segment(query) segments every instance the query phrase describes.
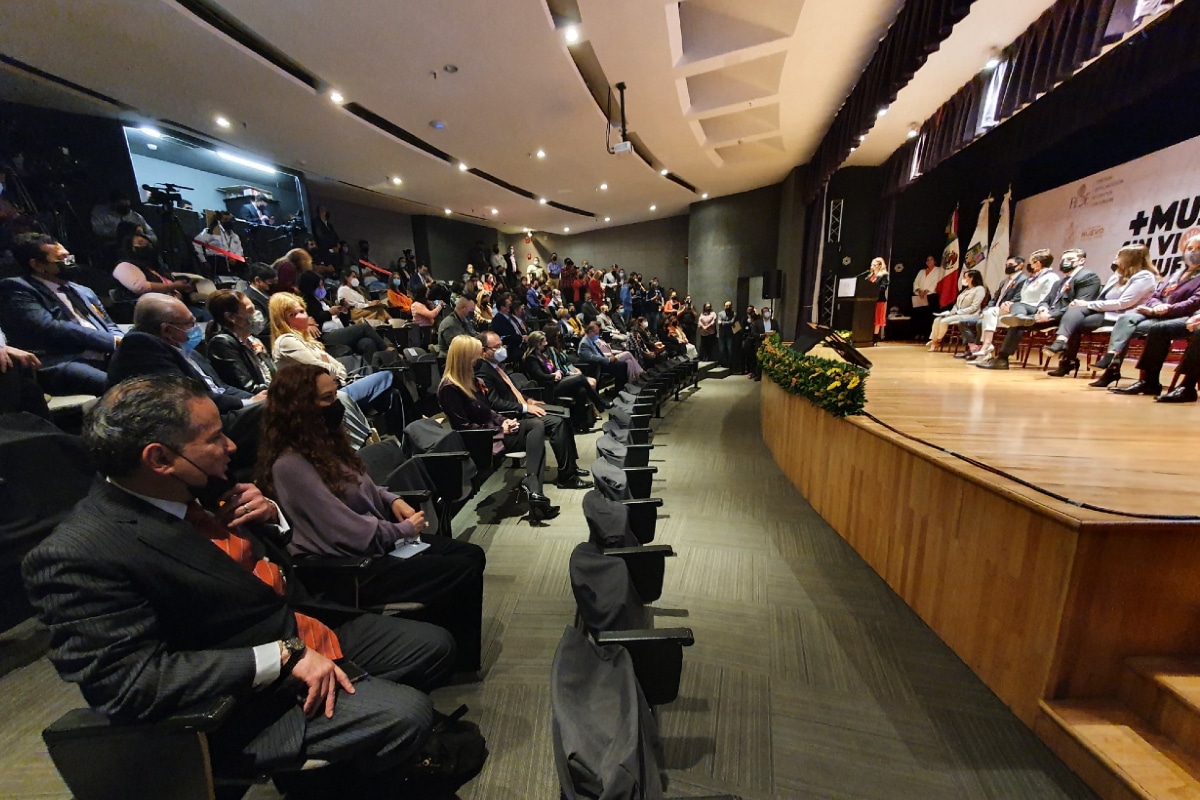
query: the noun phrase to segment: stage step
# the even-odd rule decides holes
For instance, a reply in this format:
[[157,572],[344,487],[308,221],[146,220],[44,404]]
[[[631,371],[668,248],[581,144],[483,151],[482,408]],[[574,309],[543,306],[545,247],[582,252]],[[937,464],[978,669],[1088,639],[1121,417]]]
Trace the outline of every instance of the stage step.
[[1139,657],[1125,660],[1126,670],[1119,689],[1119,698],[1132,710],[1194,759],[1200,761],[1200,657]]
[[1200,797],[1200,763],[1118,700],[1106,698],[1078,700],[1040,701],[1042,714],[1036,727],[1039,734],[1055,753],[1105,800],[1182,800]]
[[721,379],[733,374],[731,369],[721,366],[719,362],[700,362],[699,371],[699,377],[702,379],[706,378]]

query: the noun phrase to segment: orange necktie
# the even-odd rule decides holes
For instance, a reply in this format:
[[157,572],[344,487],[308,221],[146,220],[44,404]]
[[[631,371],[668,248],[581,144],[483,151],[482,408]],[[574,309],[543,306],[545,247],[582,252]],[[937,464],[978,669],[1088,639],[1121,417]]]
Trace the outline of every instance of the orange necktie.
[[528,402],[514,384],[506,373],[502,368],[497,367],[496,371],[512,391],[517,401],[523,405],[528,405]]
[[[268,585],[280,596],[284,595],[285,581],[281,568],[265,558],[256,560],[250,542],[236,534],[195,502],[187,507],[185,519],[240,565]],[[296,611],[295,616],[299,635],[306,645],[332,660],[340,659],[343,655],[336,634],[320,621]]]

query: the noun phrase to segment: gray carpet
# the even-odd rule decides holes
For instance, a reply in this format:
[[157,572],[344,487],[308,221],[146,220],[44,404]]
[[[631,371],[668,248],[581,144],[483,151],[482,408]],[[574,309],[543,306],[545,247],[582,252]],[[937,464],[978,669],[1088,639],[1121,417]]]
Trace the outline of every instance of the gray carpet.
[[[660,712],[673,796],[690,797],[732,792],[747,798],[802,798],[1050,800],[1093,796],[976,678],[815,513],[783,477],[760,442],[757,385],[742,378],[710,380],[656,423],[656,494],[665,500],[658,542],[672,544],[680,556],[669,562],[659,624],[691,626],[697,643],[686,652],[681,698]],[[440,690],[434,696],[444,711],[464,701],[488,738],[492,755],[483,773],[461,793],[465,800],[558,797],[550,740],[549,665],[564,626],[573,620],[574,607],[567,578],[568,553],[586,534],[578,492],[557,492],[564,514],[538,530],[515,520],[483,525],[472,508],[459,515],[456,531],[487,548],[483,680]],[[43,658],[0,679],[0,797],[68,797],[44,752],[37,732],[62,711],[80,702],[77,690],[60,683]],[[593,436],[579,438],[583,461],[591,459]],[[499,490],[509,476],[497,475],[483,493]],[[256,787],[250,797],[276,797],[269,787]]]

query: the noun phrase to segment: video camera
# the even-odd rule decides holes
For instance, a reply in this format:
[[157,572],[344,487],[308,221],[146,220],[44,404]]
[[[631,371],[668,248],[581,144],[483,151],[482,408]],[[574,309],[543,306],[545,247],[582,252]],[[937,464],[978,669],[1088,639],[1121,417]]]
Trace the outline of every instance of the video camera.
[[142,184],[141,188],[148,193],[147,202],[152,205],[158,205],[168,208],[183,203],[183,198],[178,190],[193,190],[193,188],[169,183],[153,185]]

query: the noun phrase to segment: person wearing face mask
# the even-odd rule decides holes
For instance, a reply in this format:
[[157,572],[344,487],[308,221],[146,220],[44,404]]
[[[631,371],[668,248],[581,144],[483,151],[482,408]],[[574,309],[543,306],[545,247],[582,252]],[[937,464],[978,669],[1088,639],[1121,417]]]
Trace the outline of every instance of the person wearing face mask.
[[[276,499],[292,528],[288,549],[293,555],[319,557],[368,556],[371,560],[359,585],[357,599],[359,606],[380,606],[392,603],[419,602],[425,606],[419,618],[451,631],[457,646],[457,669],[472,672],[480,668],[480,643],[485,553],[478,545],[447,537],[423,535],[430,523],[425,514],[372,480],[347,439],[341,424],[342,405],[337,398],[337,383],[318,366],[294,364],[281,369],[271,387],[263,422],[265,431],[255,480],[268,497]],[[410,542],[421,542],[428,547],[412,558],[388,558],[389,551]]]
[[220,378],[229,385],[254,394],[266,389],[276,370],[275,363],[257,336],[266,326],[266,321],[247,296],[240,292],[223,289],[212,294],[208,299],[208,306],[214,318],[205,329],[207,357]]
[[[195,249],[202,262],[219,267],[223,272],[230,269],[230,261],[244,263],[243,245],[240,238],[232,229],[233,216],[225,210],[214,215],[208,228],[197,235],[194,240]],[[211,256],[213,261],[207,261]]]
[[577,352],[580,360],[598,365],[601,371],[608,374],[613,378],[618,392],[623,389],[627,381],[641,374],[640,370],[634,369],[634,375],[630,374],[630,363],[636,359],[628,352],[616,353],[601,339],[599,326],[594,322],[586,327],[584,336],[580,339]]
[[241,476],[253,465],[258,441],[262,402],[266,396],[265,390],[252,393],[228,384],[222,379],[206,356],[196,349],[204,340],[204,332],[190,310],[177,298],[167,295],[152,293],[141,296],[135,307],[133,330],[124,337],[109,366],[107,380],[110,388],[129,378],[156,375],[183,377],[200,382],[222,415],[225,433],[239,448],[234,457],[234,469]]
[[151,243],[157,244],[157,237],[152,228],[141,214],[133,210],[129,195],[121,190],[115,190],[109,194],[108,202],[95,205],[91,212],[91,225],[93,233],[98,237],[102,246],[112,248],[118,244],[117,227],[124,222],[139,226]]
[[958,323],[960,335],[965,345],[963,352],[955,354],[955,358],[974,361],[980,348],[979,342],[982,314],[989,309],[997,309],[1000,305],[1013,302],[1019,299],[1021,290],[1028,276],[1025,270],[1025,259],[1019,256],[1011,256],[1007,259],[1004,269],[1005,276],[979,313],[962,316]]
[[719,354],[719,361],[722,367],[732,369],[734,364],[735,350],[735,333],[734,328],[738,321],[734,310],[732,301],[728,300],[724,304],[722,310],[718,312],[717,319]]
[[697,321],[697,331],[699,342],[700,360],[710,362],[715,361],[717,357],[718,323],[718,316],[713,310],[712,304],[706,302]]
[[476,304],[470,297],[460,296],[456,302],[453,313],[447,315],[440,324],[438,330],[438,343],[443,352],[447,352],[453,339],[462,335],[475,335],[477,331],[475,326],[476,312]]
[[142,295],[152,292],[172,295],[185,301],[194,290],[190,281],[184,278],[176,279],[160,261],[155,247],[143,230],[139,229],[125,235],[122,240],[118,264],[113,270],[112,275],[122,287],[121,298],[128,300],[135,300]]
[[755,379],[755,371],[757,367],[757,352],[760,341],[756,333],[756,323],[760,322],[759,316],[756,307],[748,306],[740,321],[741,351],[742,364],[741,371],[751,379]]
[[1058,275],[1050,269],[1054,261],[1054,255],[1047,249],[1033,251],[1025,267],[1027,274],[1026,280],[1022,283],[1018,296],[1012,301],[1002,302],[995,306],[984,309],[980,319],[979,327],[982,332],[978,350],[973,353],[980,363],[985,363],[996,354],[992,342],[1002,316],[1032,317],[1048,294],[1059,282]]
[[1200,310],[1200,234],[1191,238],[1184,244],[1182,265],[1161,282],[1148,300],[1121,315],[1114,326],[1107,352],[1095,365],[1105,369],[1104,374],[1088,385],[1100,387],[1119,381],[1121,365],[1131,339],[1140,336],[1147,339],[1143,356],[1138,365],[1142,376],[1128,387],[1111,389],[1116,394],[1157,396],[1161,391],[1159,372],[1174,339],[1188,337],[1188,320]]
[[1124,311],[1135,308],[1147,300],[1154,291],[1160,276],[1149,258],[1149,249],[1144,245],[1132,245],[1121,248],[1113,265],[1113,273],[1095,300],[1074,300],[1060,322],[1055,341],[1043,350],[1050,356],[1059,355],[1059,362],[1055,370],[1049,373],[1052,377],[1063,377],[1077,369],[1079,365],[1076,357],[1084,334],[1106,325],[1114,325]]
[[1068,249],[1063,253],[1060,268],[1064,276],[1057,281],[1038,305],[1032,315],[1014,311],[999,320],[1008,329],[1000,349],[994,358],[989,361],[975,364],[981,368],[999,370],[1008,369],[1008,360],[1016,351],[1027,330],[1056,327],[1074,301],[1091,301],[1097,298],[1102,287],[1099,276],[1085,267],[1086,253],[1080,249]]
[[342,277],[342,284],[338,287],[337,298],[341,305],[349,308],[350,317],[352,322],[388,322],[390,317],[385,304],[381,301],[368,299],[364,294],[360,276],[349,270]]
[[101,395],[106,388],[108,363],[123,335],[93,291],[87,287],[67,280],[64,271],[72,257],[68,250],[51,237],[41,233],[19,234],[11,247],[14,260],[24,275],[0,280],[0,323],[12,347],[31,353],[41,362],[35,379],[45,392],[54,395]]

